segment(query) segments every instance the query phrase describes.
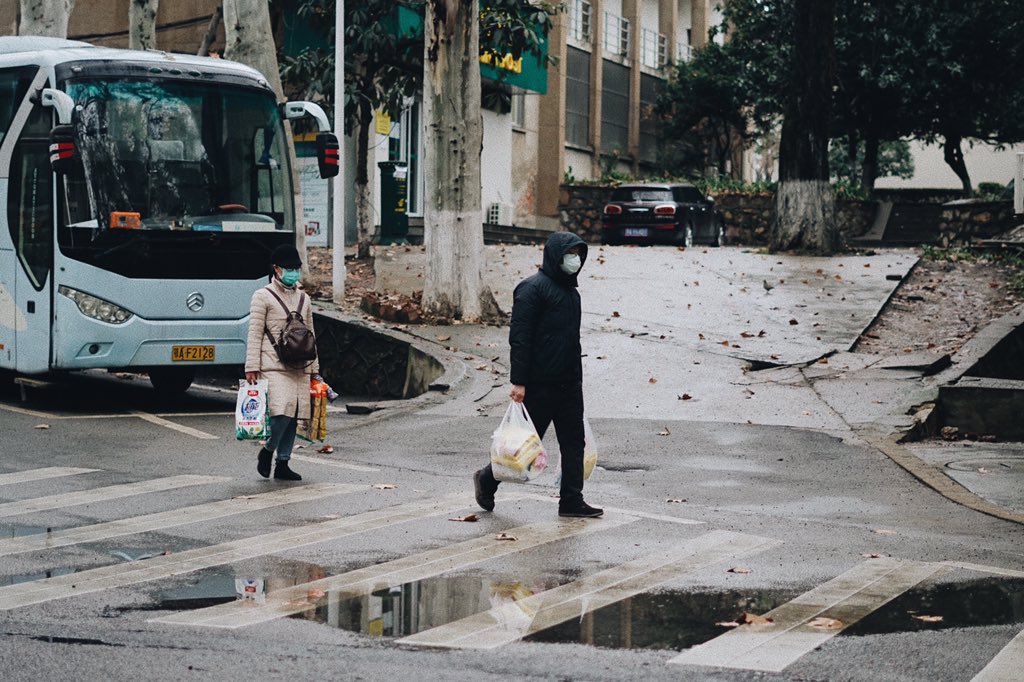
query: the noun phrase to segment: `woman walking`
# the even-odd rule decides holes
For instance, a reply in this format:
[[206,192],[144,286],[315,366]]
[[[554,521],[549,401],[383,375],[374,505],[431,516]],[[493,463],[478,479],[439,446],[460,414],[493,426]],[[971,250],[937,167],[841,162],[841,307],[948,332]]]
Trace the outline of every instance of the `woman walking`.
[[278,339],[290,312],[298,312],[309,330],[313,329],[311,303],[299,286],[301,262],[297,249],[292,245],[283,245],[276,248],[271,256],[273,274],[270,284],[257,290],[251,300],[245,371],[246,380],[251,384],[264,377],[268,382],[268,405],[271,418],[271,437],[258,453],[257,472],[266,479],[270,476],[272,458],[276,451],[275,480],[300,481],[301,476],[289,468],[289,463],[295,439],[299,413],[305,416],[310,407],[310,376],[318,378],[319,364],[317,356],[305,367],[290,366],[281,361],[272,339]]

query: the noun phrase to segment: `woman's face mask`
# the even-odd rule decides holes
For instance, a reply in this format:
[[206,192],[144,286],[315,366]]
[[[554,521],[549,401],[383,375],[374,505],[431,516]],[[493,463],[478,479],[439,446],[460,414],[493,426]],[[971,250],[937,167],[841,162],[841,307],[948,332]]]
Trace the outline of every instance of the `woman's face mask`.
[[299,281],[301,273],[300,269],[282,269],[280,277],[282,283],[286,286],[294,286]]
[[563,256],[563,260],[560,266],[563,272],[569,275],[575,275],[580,269],[582,264],[581,262],[581,258],[578,254],[568,253]]

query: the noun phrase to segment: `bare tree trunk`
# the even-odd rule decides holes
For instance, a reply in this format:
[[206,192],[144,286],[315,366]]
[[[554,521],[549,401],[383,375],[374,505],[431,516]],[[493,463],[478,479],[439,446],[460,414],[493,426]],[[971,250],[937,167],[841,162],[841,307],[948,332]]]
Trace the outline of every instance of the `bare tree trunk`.
[[208,56],[210,53],[210,49],[217,37],[218,30],[223,14],[223,7],[219,4],[215,9],[210,19],[206,33],[203,38],[202,42],[197,52],[197,56]]
[[424,112],[424,157],[427,163],[424,221],[427,269],[423,300],[424,311],[429,315],[475,322],[498,313],[491,291],[483,287],[481,273],[483,254],[480,159],[482,148],[482,122],[480,93],[478,0],[427,0],[425,5]]
[[874,189],[874,185],[878,175],[878,159],[880,143],[877,134],[870,132],[865,139],[865,145],[864,160],[862,170],[861,187],[871,193]]
[[948,135],[944,137],[944,160],[956,174],[961,181],[965,196],[969,197],[973,195],[973,190],[968,169],[967,169],[961,145],[962,141],[961,137],[957,135]]
[[156,25],[159,0],[129,0],[129,48],[136,50],[156,49]]
[[[280,101],[284,100],[275,45],[271,27],[268,3],[263,0],[224,0],[223,5],[225,28],[225,58],[253,67],[262,73]],[[291,126],[285,121],[286,142],[292,170],[295,215],[293,219],[296,229],[296,246],[302,256],[302,277],[307,280],[309,276],[306,236],[300,219],[303,214],[302,198]]]
[[776,216],[772,226],[771,247],[772,251],[796,249],[819,254],[833,254],[841,245],[835,217],[834,200],[829,182],[828,155],[828,127],[830,111],[834,46],[835,0],[796,0],[794,34],[796,38],[789,91],[785,107],[780,146],[780,180],[776,198]]
[[30,35],[63,38],[67,37],[69,18],[74,9],[75,0],[20,0],[20,23],[18,31],[20,35],[26,36]]
[[357,136],[357,165],[355,177],[355,192],[357,227],[357,257],[364,258],[369,256],[371,237],[372,209],[372,196],[369,185],[369,141],[370,129],[373,122],[373,113],[369,103],[360,105],[359,122]]

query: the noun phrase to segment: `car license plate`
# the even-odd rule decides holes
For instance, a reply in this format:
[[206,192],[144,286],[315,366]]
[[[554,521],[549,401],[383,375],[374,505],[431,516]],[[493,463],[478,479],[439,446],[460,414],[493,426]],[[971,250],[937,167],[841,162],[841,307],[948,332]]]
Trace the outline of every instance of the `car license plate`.
[[627,227],[628,228],[624,228],[624,237],[648,237],[648,228],[639,228],[635,227],[631,228]]
[[172,346],[171,359],[174,362],[190,361],[197,362],[211,362],[215,360],[215,346],[211,345],[182,345],[178,346]]

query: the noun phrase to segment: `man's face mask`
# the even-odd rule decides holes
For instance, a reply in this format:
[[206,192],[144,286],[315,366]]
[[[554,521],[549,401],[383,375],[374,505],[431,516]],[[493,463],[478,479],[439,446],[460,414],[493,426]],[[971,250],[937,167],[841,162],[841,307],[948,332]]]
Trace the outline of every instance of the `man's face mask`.
[[281,280],[284,285],[289,286],[293,286],[300,280],[300,269],[282,269]]
[[578,254],[568,253],[563,256],[562,262],[560,266],[563,272],[569,275],[574,275],[580,271],[582,263],[581,258]]

